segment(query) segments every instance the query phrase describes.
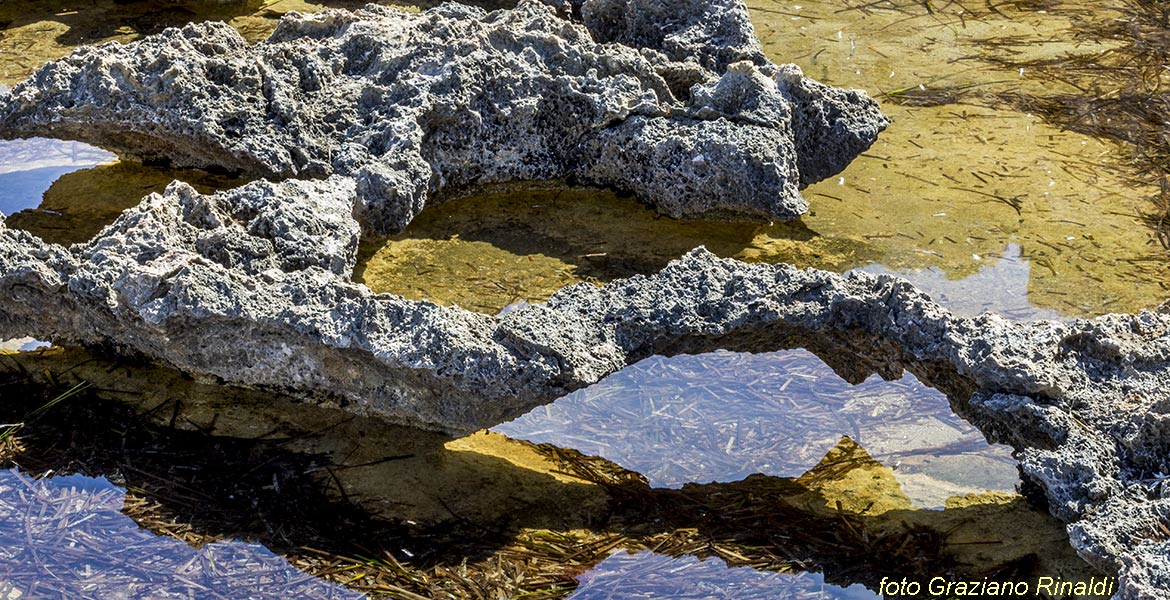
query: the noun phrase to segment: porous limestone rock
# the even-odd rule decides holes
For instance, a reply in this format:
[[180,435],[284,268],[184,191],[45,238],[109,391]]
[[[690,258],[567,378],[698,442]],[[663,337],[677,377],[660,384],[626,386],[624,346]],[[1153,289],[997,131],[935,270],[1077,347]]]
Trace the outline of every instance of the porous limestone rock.
[[696,250],[654,275],[564,289],[547,301],[496,317],[375,293],[350,281],[360,226],[387,232],[402,228],[438,189],[496,181],[566,177],[628,189],[672,216],[793,217],[804,209],[797,185],[832,173],[870,143],[885,123],[871,101],[856,92],[834,91],[757,57],[741,26],[705,45],[692,43],[725,26],[682,18],[668,21],[660,39],[632,11],[654,9],[654,0],[586,1],[574,5],[583,27],[532,1],[493,14],[452,4],[415,16],[379,8],[287,17],[269,41],[250,47],[225,25],[193,25],[128,45],[90,47],[46,67],[11,92],[0,92],[0,137],[40,135],[86,140],[130,156],[290,179],[282,183],[260,182],[205,196],[180,183],[147,198],[90,242],[67,249],[0,225],[0,338],[28,335],[160,360],[199,377],[337,403],[351,411],[453,433],[464,433],[509,419],[649,355],[729,349],[755,352],[806,346],[851,381],[909,370],[947,393],[957,411],[989,435],[1018,449],[1023,477],[1069,527],[1070,541],[1086,561],[1120,576],[1119,599],[1166,598],[1170,568],[1170,429],[1170,315],[1164,311],[1059,322],[1012,323],[993,315],[956,317],[898,278],[739,263]]
[[357,413],[460,434],[507,420],[647,356],[729,349],[749,352],[808,347],[852,382],[876,372],[892,379],[906,369],[948,394],[956,410],[992,438],[1017,447],[1025,481],[1041,489],[1053,515],[1068,523],[1072,544],[1092,565],[1121,575],[1119,598],[1163,598],[1170,561],[1170,489],[1162,484],[1170,467],[1170,314],[1150,312],[1068,321],[1010,322],[994,315],[957,317],[899,278],[858,273],[843,275],[782,265],[751,265],[696,250],[657,273],[595,286],[583,283],[557,292],[548,302],[493,316],[375,293],[350,281],[359,229],[349,210],[354,181],[337,176],[321,181],[258,182],[227,192],[203,196],[180,182],[128,211],[90,243],[66,249],[0,226],[0,338],[26,335],[160,360],[200,377],[336,403]]
[[544,0],[551,5],[567,5],[572,18],[579,20],[587,27],[595,40],[605,43],[614,42],[637,48],[648,48],[660,51],[675,62],[692,60],[713,71],[720,72],[732,63],[746,60],[760,66],[768,62],[752,25],[747,7],[741,0],[558,0]]
[[[381,233],[400,231],[439,189],[457,190],[484,183],[563,178],[630,191],[668,216],[760,220],[796,218],[808,208],[798,188],[837,172],[868,147],[887,124],[875,102],[860,92],[839,90],[805,79],[794,65],[776,66],[764,59],[743,6],[738,1],[626,4],[593,2],[581,7],[596,34],[535,0],[522,0],[515,9],[492,11],[450,3],[417,15],[372,5],[362,10],[286,15],[268,40],[251,46],[226,23],[192,24],[129,44],[110,43],[81,49],[40,69],[33,77],[0,96],[0,138],[42,136],[85,141],[130,158],[283,179],[344,176],[355,181],[356,212],[366,228]],[[670,11],[677,30],[659,39],[646,37],[648,11]]]

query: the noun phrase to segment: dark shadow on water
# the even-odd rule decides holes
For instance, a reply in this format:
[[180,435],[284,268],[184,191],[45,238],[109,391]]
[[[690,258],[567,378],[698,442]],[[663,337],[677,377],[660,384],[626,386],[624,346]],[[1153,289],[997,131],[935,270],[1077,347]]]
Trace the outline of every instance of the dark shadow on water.
[[7,1],[0,8],[0,25],[3,29],[14,28],[40,22],[53,21],[67,26],[67,31],[57,37],[56,42],[63,45],[74,46],[96,43],[116,36],[130,34],[145,35],[157,33],[168,27],[182,26],[187,23],[214,20],[227,20],[237,16],[252,14],[263,7],[263,0],[250,0],[243,2],[198,1],[194,2],[136,1],[101,1],[78,3],[65,0]]
[[[263,423],[253,438],[210,434],[231,415],[219,412],[209,423],[195,423],[184,417],[180,401],[161,400],[153,412],[139,412],[102,396],[118,394],[111,390],[84,393],[54,407],[32,422],[25,417],[47,401],[44,389],[11,382],[0,387],[4,400],[0,421],[25,423],[18,436],[24,449],[12,459],[26,473],[63,472],[104,477],[161,505],[160,515],[190,526],[199,542],[223,538],[256,539],[279,553],[307,546],[342,555],[378,556],[385,552],[401,560],[423,565],[445,562],[470,553],[459,549],[468,544],[478,552],[489,553],[520,526],[559,526],[542,520],[543,516],[520,511],[524,503],[497,507],[496,513],[475,523],[457,516],[467,487],[481,482],[450,480],[452,474],[494,476],[519,490],[563,485],[551,477],[516,467],[502,459],[444,449],[449,437],[426,432],[401,431],[410,442],[404,452],[383,447],[374,463],[416,463],[414,469],[429,470],[435,478],[447,477],[449,501],[453,515],[439,524],[413,524],[375,517],[363,504],[391,504],[410,495],[396,487],[405,481],[385,481],[386,497],[364,498],[346,485],[346,472],[371,465],[349,463],[344,456],[296,451],[296,445],[314,437],[328,436],[331,429],[344,430],[355,418],[339,412],[318,431],[291,430],[280,423]],[[571,520],[563,523],[566,528],[589,526],[588,522]],[[566,505],[562,514],[571,519],[573,511]]]
[[[314,4],[319,7],[357,9],[371,3],[360,0],[281,1],[249,0],[242,1],[194,0],[183,2],[159,0],[96,0],[79,4],[68,0],[18,0],[0,3],[0,30],[48,21],[59,22],[68,28],[66,32],[58,36],[55,41],[63,46],[77,46],[97,43],[118,36],[156,34],[167,28],[208,21],[228,21],[234,18],[251,16],[271,21],[289,10],[311,10]],[[407,8],[426,9],[436,7],[443,2],[432,0],[390,0],[379,3]],[[515,6],[516,1],[484,0],[471,0],[466,3],[490,10]],[[244,36],[256,42],[271,29],[258,24],[254,32],[245,27]]]
[[[457,236],[460,240],[482,242],[516,255],[542,254],[572,264],[580,277],[603,281],[656,271],[696,246],[703,245],[721,256],[733,255],[750,245],[760,226],[746,223],[701,222],[679,221],[660,215],[633,199],[595,188],[561,186],[551,183],[519,184],[509,191],[487,190],[472,196],[457,198],[429,207],[414,219],[404,232],[390,240],[425,240],[446,241]],[[799,222],[791,226],[792,239],[807,240],[816,235]],[[377,240],[363,248],[363,258],[368,260]]]
[[[548,530],[567,540],[580,529],[611,537],[613,543],[572,546],[547,556],[553,577],[568,592],[579,569],[558,564],[593,565],[615,548],[650,549],[673,556],[718,557],[733,564],[772,570],[821,570],[830,584],[874,586],[881,577],[924,577],[942,572],[964,577],[1014,578],[1059,567],[1074,576],[1090,573],[1068,546],[1062,526],[1015,496],[951,506],[945,511],[913,510],[890,472],[846,437],[816,466],[796,479],[754,475],[737,482],[685,486],[679,490],[651,488],[642,477],[603,460],[547,445],[536,449],[576,478],[567,480],[519,466],[512,459],[459,448],[445,436],[397,428],[323,408],[303,412],[281,397],[196,384],[167,369],[105,362],[69,352],[0,358],[8,382],[0,387],[0,421],[26,423],[4,449],[26,474],[50,471],[107,477],[157,506],[153,511],[133,516],[146,528],[169,531],[179,522],[191,532],[181,538],[195,545],[224,538],[254,540],[288,556],[385,557],[397,574],[490,563],[531,529]],[[54,396],[45,385],[30,382],[49,369],[57,386],[70,386],[79,376],[94,383],[89,390],[27,418]],[[418,512],[419,489],[429,486],[443,515],[428,522],[407,518]],[[363,482],[359,472],[370,469],[375,478]],[[494,443],[532,449],[497,437]],[[298,421],[314,411],[325,418]]]

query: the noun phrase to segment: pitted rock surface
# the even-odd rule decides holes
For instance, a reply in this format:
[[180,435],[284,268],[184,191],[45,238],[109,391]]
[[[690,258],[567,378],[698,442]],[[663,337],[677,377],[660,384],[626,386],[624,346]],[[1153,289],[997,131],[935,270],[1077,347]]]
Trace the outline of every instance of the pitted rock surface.
[[1070,542],[1087,561],[1120,577],[1119,599],[1167,598],[1170,567],[1170,422],[1170,315],[1166,311],[1061,322],[1012,323],[996,316],[956,317],[900,279],[858,273],[842,275],[781,265],[749,265],[696,250],[654,275],[564,289],[546,302],[494,317],[373,292],[350,281],[360,230],[398,231],[440,190],[496,181],[565,177],[627,189],[671,216],[793,217],[805,209],[798,185],[832,174],[869,145],[885,124],[872,101],[856,92],[831,89],[763,59],[739,4],[712,21],[693,18],[725,3],[679,2],[686,10],[655,33],[640,16],[660,9],[655,0],[571,0],[563,12],[531,1],[493,14],[452,4],[415,16],[378,8],[286,17],[270,40],[251,47],[226,25],[193,25],[130,44],[81,49],[0,96],[0,138],[39,135],[85,140],[134,157],[287,179],[205,196],[180,183],[145,199],[90,242],[67,249],[0,225],[0,337],[34,336],[130,356],[155,358],[204,379],[289,393],[397,422],[460,434],[502,422],[650,355],[730,349],[756,351],[809,347],[849,381],[910,371],[948,393],[956,410],[988,435],[1019,450],[1022,476],[1041,491],[1053,515],[1069,524]]
[[547,301],[496,317],[383,294],[349,282],[359,229],[349,210],[353,180],[337,176],[323,181],[259,182],[216,195],[201,195],[180,182],[127,212],[91,242],[66,249],[18,231],[0,229],[0,337],[30,336],[158,359],[203,378],[334,402],[353,412],[460,434],[508,420],[650,355],[704,352],[722,348],[755,352],[806,346],[852,382],[876,372],[893,379],[906,369],[949,394],[956,410],[990,437],[1018,448],[1023,476],[1042,490],[1052,514],[1068,523],[1072,543],[1088,562],[1122,577],[1119,598],[1163,598],[1170,548],[1163,528],[1170,519],[1168,408],[1170,404],[1170,314],[1147,312],[1064,322],[1016,323],[988,314],[970,318],[955,316],[900,279],[859,273],[843,275],[782,265],[751,265],[696,250],[657,273],[613,282],[601,289],[586,283],[563,289]]
[[[745,9],[739,2],[586,3],[581,10],[601,38],[536,0],[522,0],[515,9],[492,11],[450,3],[417,15],[372,5],[362,10],[286,15],[268,40],[251,46],[226,23],[193,24],[125,45],[111,43],[78,49],[72,56],[50,63],[8,93],[0,93],[0,138],[39,136],[81,140],[131,158],[281,179],[344,176],[355,180],[356,210],[365,228],[381,233],[400,231],[441,188],[456,191],[484,183],[565,178],[629,191],[669,216],[761,220],[796,218],[808,208],[798,188],[837,172],[872,143],[887,123],[874,101],[859,92],[833,89],[804,78],[793,65],[775,66],[763,58]],[[644,36],[650,11],[670,11],[677,30],[660,39]]]

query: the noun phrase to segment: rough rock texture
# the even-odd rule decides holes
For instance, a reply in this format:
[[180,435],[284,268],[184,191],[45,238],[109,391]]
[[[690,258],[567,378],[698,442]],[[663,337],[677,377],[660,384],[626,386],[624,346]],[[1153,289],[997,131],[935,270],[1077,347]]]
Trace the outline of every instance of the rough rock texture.
[[[601,40],[631,43],[598,43],[587,28],[557,15],[556,9],[532,0],[522,0],[515,9],[490,12],[452,3],[415,15],[372,5],[360,11],[285,16],[269,40],[253,46],[223,23],[192,24],[126,45],[111,43],[79,49],[72,56],[50,63],[8,93],[0,93],[0,138],[40,136],[82,140],[132,158],[274,178],[321,178],[338,174],[354,180],[362,226],[381,233],[401,230],[436,191],[490,182],[564,178],[631,191],[670,217],[793,219],[808,210],[798,188],[837,172],[871,144],[887,123],[873,101],[860,92],[834,89],[804,78],[794,65],[775,66],[763,58],[744,7],[739,2],[586,2],[580,9]],[[672,14],[665,36],[648,37],[653,13]]]
[[353,180],[338,176],[324,181],[250,184],[234,191],[204,196],[179,182],[128,212],[90,243],[66,249],[0,226],[0,338],[27,335],[160,359],[199,376],[337,402],[356,412],[457,433],[500,423],[651,354],[697,353],[720,348],[757,351],[806,346],[855,382],[874,372],[894,378],[906,368],[949,394],[957,410],[992,438],[1018,448],[1023,476],[1041,489],[1054,515],[1070,524],[1070,539],[1082,556],[1105,571],[1121,572],[1121,598],[1164,598],[1170,565],[1170,488],[1161,483],[1170,467],[1170,315],[1150,312],[1067,322],[1013,323],[994,315],[958,318],[900,279],[859,273],[842,275],[781,265],[749,265],[696,250],[658,273],[614,282],[602,288],[583,284],[564,289],[547,302],[494,317],[372,292],[349,282],[359,230],[349,211]]
[[696,61],[706,68],[718,72],[732,63],[746,60],[758,65],[768,63],[753,26],[746,5],[739,0],[545,0],[550,5],[568,6],[571,17],[582,22],[598,42],[614,42],[637,48],[656,49],[675,61]]
[[839,275],[778,265],[748,265],[695,251],[655,275],[565,289],[545,303],[495,317],[373,293],[350,281],[360,226],[388,232],[404,226],[439,187],[562,176],[627,188],[671,215],[793,216],[804,209],[797,185],[833,172],[872,141],[885,122],[865,96],[827,88],[757,57],[738,12],[711,24],[690,16],[710,5],[687,1],[681,18],[663,20],[660,37],[638,14],[661,9],[654,0],[585,1],[567,6],[586,26],[578,25],[531,1],[493,14],[451,4],[417,16],[377,9],[287,17],[269,41],[250,47],[225,25],[188,26],[127,46],[112,44],[81,50],[0,96],[0,136],[46,135],[86,140],[133,156],[293,179],[282,183],[257,182],[223,194],[201,195],[182,183],[149,197],[88,243],[66,249],[0,225],[0,338],[28,335],[161,360],[197,376],[343,404],[353,411],[458,434],[501,422],[652,354],[807,347],[853,382],[875,372],[896,378],[905,368],[948,393],[956,409],[994,439],[1017,447],[1025,480],[1038,489],[1084,559],[1121,576],[1119,598],[1167,598],[1170,587],[1170,373],[1170,314],[1159,312],[1063,322],[1011,323],[993,315],[957,318],[899,279],[863,274]]
[[794,134],[801,182],[806,185],[829,177],[843,170],[850,160],[872,145],[875,125],[880,130],[884,125],[875,122],[873,112],[862,109],[869,101],[861,92],[830,87],[804,77],[794,65],[774,65],[768,61],[756,35],[746,5],[740,0],[542,0],[586,25],[595,40],[660,51],[673,61],[700,63],[702,67],[717,73],[724,72],[734,63],[748,62],[776,80],[784,98],[795,101],[791,124]]

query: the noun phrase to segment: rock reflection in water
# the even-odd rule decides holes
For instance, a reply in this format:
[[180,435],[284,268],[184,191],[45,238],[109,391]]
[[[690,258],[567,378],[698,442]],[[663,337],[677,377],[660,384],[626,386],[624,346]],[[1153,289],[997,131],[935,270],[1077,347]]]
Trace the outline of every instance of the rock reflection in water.
[[768,599],[785,598],[789,599],[864,600],[879,598],[876,594],[857,584],[844,588],[826,584],[821,575],[806,573],[774,573],[739,567],[730,567],[717,557],[704,560],[691,556],[675,558],[648,551],[635,553],[617,552],[577,579],[582,583],[569,598],[573,600],[587,600],[616,598],[635,599],[648,598],[703,599],[719,598],[729,600]]
[[97,148],[77,142],[34,138],[25,140],[0,140],[0,213],[11,215],[19,211],[36,207],[41,203],[42,194],[62,175],[115,160],[114,155]]
[[[392,585],[423,597],[494,597],[561,597],[576,586],[573,578],[605,560],[613,550],[652,551],[675,557],[714,558],[764,571],[816,570],[834,584],[875,586],[881,577],[920,577],[946,570],[965,578],[1045,576],[1087,579],[1088,568],[1071,550],[1062,524],[1016,495],[989,493],[947,499],[946,510],[915,510],[894,473],[845,436],[796,479],[757,475],[735,482],[685,486],[680,490],[649,487],[643,478],[605,460],[550,446],[536,447],[488,433],[452,440],[265,394],[193,382],[166,368],[106,362],[92,355],[56,348],[0,359],[0,422],[26,422],[0,449],[29,472],[70,470],[122,478],[130,490],[123,510],[143,526],[194,545],[226,538],[257,540],[311,574],[341,578],[360,591],[385,592]],[[91,383],[82,393],[32,418],[27,416],[50,398],[38,385],[71,386],[83,380]],[[721,569],[735,581],[744,572]]]
[[302,573],[262,546],[231,541],[210,543],[197,550],[171,538],[159,536],[142,529],[121,511],[125,493],[104,479],[75,476],[34,480],[14,470],[0,470],[0,597],[7,599],[56,597],[147,598],[273,598],[358,599],[366,596]]
[[796,350],[753,355],[722,351],[698,356],[655,357],[623,370],[596,384],[492,430],[512,437],[574,448],[589,455],[597,455],[645,475],[652,486],[677,487],[689,482],[736,481],[754,473],[785,477],[800,476],[847,434],[865,447],[876,459],[894,468],[910,497],[920,506],[942,507],[948,497],[984,490],[1013,490],[1018,477],[1008,448],[988,445],[980,433],[952,413],[944,396],[907,374],[897,382],[885,382],[875,377],[857,386],[847,384],[810,352]]

